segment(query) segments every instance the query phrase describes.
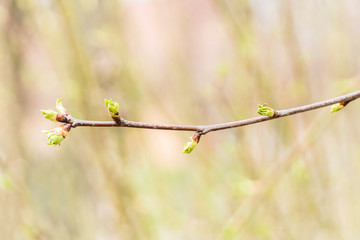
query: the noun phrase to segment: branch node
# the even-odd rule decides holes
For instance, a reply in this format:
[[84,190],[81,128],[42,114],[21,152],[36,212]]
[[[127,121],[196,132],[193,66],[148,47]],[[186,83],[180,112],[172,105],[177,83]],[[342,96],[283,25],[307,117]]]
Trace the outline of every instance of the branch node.
[[350,100],[348,101],[343,101],[339,103],[341,104],[345,107],[347,104],[351,102]]
[[111,118],[119,125],[122,125],[122,122],[120,117],[118,116],[114,117]]
[[202,134],[203,136],[203,132],[201,131],[197,131],[191,138],[198,143],[199,143],[201,136]]
[[278,111],[274,111],[274,116],[273,114],[272,118],[276,118],[280,116],[280,113]]

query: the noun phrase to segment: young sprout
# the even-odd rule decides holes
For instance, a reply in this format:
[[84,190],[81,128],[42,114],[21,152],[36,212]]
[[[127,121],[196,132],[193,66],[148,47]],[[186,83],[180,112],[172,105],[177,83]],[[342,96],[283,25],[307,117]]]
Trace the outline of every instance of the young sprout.
[[67,115],[67,111],[64,107],[62,103],[62,98],[60,98],[56,100],[56,108],[59,113],[65,115]]
[[258,106],[258,109],[257,113],[259,113],[259,114],[264,116],[273,117],[275,114],[275,110],[267,106],[266,105],[266,104],[261,105],[260,103]]
[[71,128],[71,125],[69,124],[62,124],[60,126],[50,130],[45,130],[41,131],[43,132],[47,135],[48,139],[48,145],[53,145],[58,147],[59,149],[60,145],[60,144],[65,138],[68,134]]
[[57,119],[57,115],[58,113],[52,110],[41,110],[41,112],[45,118],[55,122],[57,122],[56,117]]
[[342,102],[339,102],[341,103],[337,103],[332,105],[331,106],[330,112],[332,113],[337,112],[344,108],[345,106],[346,105]]
[[108,108],[108,112],[110,116],[110,117],[114,118],[115,117],[119,117],[119,111],[118,113],[119,105],[116,101],[114,101],[111,99],[105,99],[105,103],[107,110]]
[[190,154],[196,146],[198,143],[200,139],[201,134],[200,132],[196,132],[193,136],[188,139],[190,139],[186,144],[183,150],[183,153]]

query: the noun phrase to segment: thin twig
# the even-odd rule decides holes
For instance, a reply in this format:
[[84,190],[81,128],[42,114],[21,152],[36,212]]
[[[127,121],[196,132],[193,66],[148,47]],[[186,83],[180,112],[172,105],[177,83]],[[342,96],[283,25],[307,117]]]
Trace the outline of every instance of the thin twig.
[[321,108],[332,105],[332,104],[341,103],[345,106],[350,102],[360,97],[360,90],[345,95],[314,103],[284,110],[280,110],[276,111],[274,117],[261,116],[238,121],[209,125],[179,125],[159,124],[155,124],[131,121],[121,118],[121,122],[109,121],[95,121],[83,120],[77,119],[69,115],[66,122],[71,124],[73,128],[82,126],[93,127],[125,127],[136,128],[151,129],[164,130],[187,131],[194,131],[198,132],[202,135],[212,131],[215,131],[244,126],[266,121],[278,118],[296,114]]

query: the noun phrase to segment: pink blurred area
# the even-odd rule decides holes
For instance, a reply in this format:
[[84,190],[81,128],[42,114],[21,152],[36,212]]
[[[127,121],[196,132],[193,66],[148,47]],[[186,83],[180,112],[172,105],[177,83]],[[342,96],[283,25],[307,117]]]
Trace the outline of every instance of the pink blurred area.
[[183,147],[193,133],[119,128],[73,128],[58,150],[46,144],[47,138],[40,130],[54,128],[60,124],[43,119],[39,109],[54,109],[56,99],[61,97],[69,113],[78,119],[109,120],[103,100],[111,98],[119,102],[121,116],[130,120],[154,123],[185,124],[211,124],[232,121],[256,116],[257,105],[265,103],[278,110],[307,104],[358,90],[360,39],[360,2],[356,0],[252,1],[216,0],[70,1],[0,0],[0,239],[200,239],[355,239],[359,234],[360,211],[356,208],[360,195],[357,191],[360,173],[359,153],[358,104],[356,100],[338,113],[330,114],[327,108],[265,123],[205,135],[190,156],[182,154]]

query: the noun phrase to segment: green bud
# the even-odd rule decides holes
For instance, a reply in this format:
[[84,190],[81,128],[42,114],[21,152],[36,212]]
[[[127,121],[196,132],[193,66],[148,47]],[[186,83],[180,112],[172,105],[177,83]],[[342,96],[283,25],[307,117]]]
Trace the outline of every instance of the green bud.
[[106,99],[105,98],[105,103],[106,107],[108,110],[109,115],[112,117],[119,117],[119,111],[118,113],[119,105],[119,104],[111,99],[110,100]]
[[183,153],[187,153],[187,154],[191,153],[196,146],[199,142],[200,138],[202,134],[201,132],[196,132],[193,136],[188,139],[190,139],[185,146],[183,150]]
[[69,124],[64,124],[58,127],[47,131],[45,130],[41,131],[43,132],[47,135],[48,139],[48,145],[54,145],[59,147],[61,142],[64,140],[68,133],[70,128],[67,125]]
[[332,113],[337,112],[344,108],[344,104],[342,103],[337,103],[332,105],[331,104],[331,108],[330,112]]
[[193,137],[190,137],[190,139],[186,144],[183,150],[183,153],[190,154],[196,146],[198,143],[191,138]]
[[258,108],[257,114],[258,112],[259,114],[264,116],[273,117],[275,114],[275,110],[271,108],[266,106],[265,104],[261,105],[259,103]]
[[56,118],[58,113],[52,110],[41,110],[42,115],[43,114],[45,118],[55,122],[57,122]]
[[61,114],[67,115],[67,111],[64,107],[62,103],[62,98],[60,98],[56,100],[56,107],[57,111]]

